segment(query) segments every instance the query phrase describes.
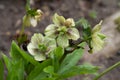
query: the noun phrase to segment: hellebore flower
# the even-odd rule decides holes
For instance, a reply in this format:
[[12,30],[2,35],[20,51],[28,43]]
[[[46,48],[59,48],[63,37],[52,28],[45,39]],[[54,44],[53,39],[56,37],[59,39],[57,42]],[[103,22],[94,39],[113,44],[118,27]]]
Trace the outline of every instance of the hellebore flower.
[[92,49],[91,52],[95,52],[101,50],[103,48],[104,44],[104,40],[106,37],[104,34],[100,33],[102,21],[100,23],[95,26],[92,30],[92,36],[91,45]]
[[24,26],[33,26],[33,27],[37,26],[37,22],[41,20],[43,13],[42,11],[38,9],[39,10],[29,10],[27,14],[23,17],[23,22]]
[[73,19],[71,18],[66,19],[62,16],[60,16],[56,13],[53,17],[52,21],[53,19],[53,24],[48,25],[46,29],[45,30],[45,35],[52,38],[56,38],[58,46],[64,47],[64,48],[69,46],[69,39],[76,40],[78,40],[80,37],[79,32],[75,27],[75,23]]
[[38,33],[36,33],[32,36],[31,41],[28,45],[27,48],[29,53],[33,56],[34,56],[35,60],[40,61],[41,61],[45,60],[47,56],[48,56],[50,52],[56,48],[56,41],[53,39],[46,37],[45,38],[42,34]]

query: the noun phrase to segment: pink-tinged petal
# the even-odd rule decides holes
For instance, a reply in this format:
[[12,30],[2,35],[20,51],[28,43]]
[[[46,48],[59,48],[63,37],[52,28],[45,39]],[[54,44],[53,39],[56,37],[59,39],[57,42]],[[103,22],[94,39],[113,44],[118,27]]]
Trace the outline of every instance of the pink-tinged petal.
[[69,28],[67,32],[67,37],[70,39],[74,40],[78,40],[80,37],[79,31],[75,28]]
[[35,46],[31,43],[29,43],[27,47],[28,52],[32,55],[40,54],[39,53],[39,49],[38,51],[37,45]]

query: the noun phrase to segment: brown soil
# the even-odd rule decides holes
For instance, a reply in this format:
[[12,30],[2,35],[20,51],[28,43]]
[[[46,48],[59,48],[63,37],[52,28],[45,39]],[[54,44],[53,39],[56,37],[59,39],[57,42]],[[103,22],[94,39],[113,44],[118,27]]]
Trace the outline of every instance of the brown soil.
[[[120,1],[118,0],[38,0],[38,1],[36,0],[35,5],[32,5],[36,8],[38,8],[42,9],[45,14],[43,19],[36,28],[34,28],[30,27],[26,29],[26,31],[29,35],[30,36],[35,32],[43,32],[46,26],[52,22],[51,19],[52,15],[56,12],[66,17],[66,18],[71,17],[77,20],[82,17],[84,17],[88,19],[91,24],[91,25],[95,25],[97,23],[102,19],[104,19],[111,15],[112,14],[119,10],[120,6],[119,8],[118,2],[120,5]],[[21,27],[21,20],[25,13],[25,8],[24,10],[25,4],[25,0],[0,0],[0,50],[5,53],[8,54],[9,48],[10,50],[10,45],[13,38],[19,31]],[[119,68],[110,73],[102,79],[100,80],[120,80],[120,76],[119,75],[120,73]],[[107,62],[103,60],[106,60],[106,59],[102,58],[104,59],[99,60],[100,62],[95,63],[98,64],[100,63],[107,67],[115,63],[115,62],[120,60],[118,55],[116,56],[114,56],[108,59],[107,58]],[[89,13],[92,11],[96,11],[97,15],[97,17],[98,18],[94,19],[89,16]],[[71,80],[81,80],[78,78],[74,78]],[[114,73],[116,74],[111,74]]]

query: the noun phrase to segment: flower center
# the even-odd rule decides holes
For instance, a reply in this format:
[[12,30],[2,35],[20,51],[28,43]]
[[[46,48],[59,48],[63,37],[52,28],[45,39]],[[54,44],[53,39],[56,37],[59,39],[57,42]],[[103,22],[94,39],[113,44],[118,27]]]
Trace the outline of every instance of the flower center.
[[66,26],[61,26],[63,27],[60,27],[56,30],[59,31],[61,33],[62,32],[63,33],[67,32],[67,30]]
[[44,44],[39,44],[38,46],[40,51],[43,52],[44,52],[48,49],[47,48]]

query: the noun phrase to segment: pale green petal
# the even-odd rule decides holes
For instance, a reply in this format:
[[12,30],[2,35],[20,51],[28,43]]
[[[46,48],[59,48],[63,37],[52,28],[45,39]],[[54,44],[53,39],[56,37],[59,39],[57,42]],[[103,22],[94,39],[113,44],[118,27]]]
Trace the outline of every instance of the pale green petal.
[[31,43],[34,45],[40,45],[38,44],[43,43],[44,39],[43,35],[39,33],[35,33],[32,37],[31,39]]
[[57,29],[56,25],[52,24],[50,24],[50,26],[49,24],[45,30],[45,35],[49,37],[55,38],[57,36],[55,32],[56,32],[56,27]]
[[103,40],[96,34],[94,35],[92,35],[92,39],[91,44],[92,47],[94,52],[98,51],[102,49],[104,45],[104,40]]
[[65,20],[66,19],[62,16],[60,16],[56,13],[55,13],[52,20],[53,20],[54,24],[59,25],[60,25],[64,24]]
[[70,39],[74,40],[78,40],[80,37],[79,31],[75,28],[69,28],[67,32],[68,32],[67,37]]
[[100,23],[95,26],[92,31],[92,33],[99,32],[100,32],[101,28],[102,21],[100,21]]
[[40,21],[42,17],[43,13],[39,8],[36,12],[35,19],[38,21]]
[[51,38],[45,37],[44,44],[48,47],[50,46],[53,47],[51,46],[56,47],[56,43],[55,39]]
[[56,48],[56,43],[55,39],[50,38],[46,37],[45,38],[44,42],[47,47],[47,51],[46,54],[48,54],[53,50]]
[[33,17],[31,17],[30,20],[31,25],[34,27],[38,26],[37,25],[37,20]]
[[30,16],[25,15],[23,18],[23,24],[26,28],[27,27],[31,26],[30,20]]
[[55,24],[51,24],[47,26],[45,30],[45,32],[53,30],[55,30],[57,26]]
[[61,36],[58,36],[57,41],[58,46],[64,47],[64,48],[69,46],[69,41],[67,37],[68,36],[63,35],[59,35]]
[[31,43],[29,43],[27,47],[28,52],[32,55],[40,54],[39,53],[39,51],[37,45],[36,46]]
[[55,31],[54,30],[50,30],[52,31],[45,32],[45,35],[52,38],[56,38],[57,35]]
[[68,18],[67,20],[66,18],[65,25],[68,26],[75,26],[75,23],[73,19],[72,18]]
[[40,61],[42,61],[46,59],[46,56],[42,54],[38,54],[34,56],[35,60]]
[[102,34],[103,33],[98,33],[98,35],[102,40],[106,38],[106,35]]

